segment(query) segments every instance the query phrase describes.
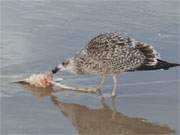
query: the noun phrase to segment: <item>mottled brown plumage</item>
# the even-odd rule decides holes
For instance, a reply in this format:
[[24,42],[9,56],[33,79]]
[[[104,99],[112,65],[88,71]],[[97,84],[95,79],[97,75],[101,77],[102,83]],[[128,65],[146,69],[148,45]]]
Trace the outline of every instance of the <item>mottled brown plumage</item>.
[[[106,74],[118,74],[125,71],[134,69],[140,66],[146,62],[146,64],[151,64],[152,62],[156,62],[154,58],[156,58],[156,54],[154,54],[154,52],[152,48],[147,45],[143,44],[139,42],[132,41],[126,36],[121,35],[117,33],[107,33],[105,34],[101,34],[94,38],[89,42],[85,48],[84,48],[76,55],[74,60],[77,65],[77,69],[78,73],[85,73]],[[138,44],[134,46],[133,45],[133,44]]]

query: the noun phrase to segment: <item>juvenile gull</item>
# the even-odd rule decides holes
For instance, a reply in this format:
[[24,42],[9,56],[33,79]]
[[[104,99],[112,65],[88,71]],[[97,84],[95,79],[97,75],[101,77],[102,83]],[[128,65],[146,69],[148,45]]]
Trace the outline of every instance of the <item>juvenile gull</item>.
[[113,33],[109,33],[101,34],[95,37],[82,49],[75,56],[70,58],[66,60],[61,64],[60,64],[52,70],[53,74],[60,70],[61,71],[67,70],[73,73],[80,74],[93,74],[101,76],[101,81],[97,84],[96,89],[97,90],[101,89],[107,75],[112,75],[113,81],[112,97],[116,95],[117,83],[117,75],[118,75],[124,72],[143,70],[151,70],[162,69],[166,70],[170,68],[171,67],[180,66],[179,64],[173,63],[169,63],[165,61],[160,60],[157,53],[153,48],[152,46],[142,42],[137,41],[131,38],[124,34],[120,34],[115,32]]

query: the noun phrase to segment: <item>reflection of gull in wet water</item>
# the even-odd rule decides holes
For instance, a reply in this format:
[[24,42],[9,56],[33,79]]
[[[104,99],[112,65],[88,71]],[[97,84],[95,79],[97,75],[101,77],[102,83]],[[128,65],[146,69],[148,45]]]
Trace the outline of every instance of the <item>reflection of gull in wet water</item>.
[[58,97],[54,96],[53,91],[54,90],[50,87],[48,88],[43,90],[32,86],[27,85],[26,89],[30,91],[34,94],[32,95],[39,97],[50,96],[52,101],[57,108],[72,122],[73,126],[77,129],[79,134],[82,135],[108,135],[112,134],[119,135],[142,135],[146,134],[151,135],[157,135],[157,134],[165,135],[175,132],[167,126],[164,126],[149,122],[146,119],[129,117],[120,112],[118,112],[116,108],[115,101],[118,98],[112,98],[112,110],[105,102],[105,100],[102,96],[101,104],[102,102],[102,107],[97,109],[92,109],[83,105],[71,103],[65,103],[58,99]]
[[154,123],[148,122],[147,120],[140,118],[135,118],[129,117],[120,112],[115,112],[109,107],[105,104],[104,103],[102,108],[95,109],[91,109],[85,106],[77,104],[69,103],[64,103],[59,100],[54,96],[52,96],[52,101],[65,116],[72,121],[72,123],[78,131],[80,135],[118,135],[142,135],[146,134],[151,135],[156,135],[158,134],[165,135],[169,134],[173,132],[170,128],[166,126],[162,126]]
[[43,89],[38,87],[32,86],[24,83],[22,86],[26,89],[24,90],[26,90],[32,93],[32,95],[38,98],[39,99],[40,99],[46,96],[52,96],[50,95],[54,92],[57,92],[50,86]]
[[51,97],[51,98],[53,102],[64,115],[71,121],[74,126],[78,131],[80,135],[112,135],[110,134],[117,135],[140,135],[149,134],[158,135],[156,134],[166,135],[171,133],[175,131],[166,126],[162,126],[154,123],[149,122],[146,120],[141,118],[137,118],[129,117],[120,112],[116,112],[115,108],[112,109],[105,104],[105,102],[102,103],[104,107],[96,109],[92,109],[82,105],[70,103],[64,103],[54,96]]

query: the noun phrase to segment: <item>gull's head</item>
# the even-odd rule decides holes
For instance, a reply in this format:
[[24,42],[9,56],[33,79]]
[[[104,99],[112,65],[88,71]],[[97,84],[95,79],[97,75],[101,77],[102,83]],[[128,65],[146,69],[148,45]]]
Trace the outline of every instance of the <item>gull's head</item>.
[[55,70],[54,68],[53,70],[55,74],[57,71],[66,71],[74,73],[76,73],[76,66],[73,58],[70,58],[63,61],[63,62],[56,67],[55,66]]
[[83,69],[81,63],[82,65],[82,63],[78,61],[76,57],[72,57],[70,58],[65,60],[60,64],[53,69],[52,72],[53,74],[59,71],[66,71],[76,74],[85,74],[85,71]]

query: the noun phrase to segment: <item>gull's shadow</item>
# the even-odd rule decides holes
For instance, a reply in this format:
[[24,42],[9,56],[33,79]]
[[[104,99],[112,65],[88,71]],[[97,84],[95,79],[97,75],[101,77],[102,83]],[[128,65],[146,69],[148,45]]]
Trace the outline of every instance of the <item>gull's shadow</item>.
[[127,116],[124,114],[116,110],[116,98],[112,98],[112,106],[110,107],[107,105],[104,98],[101,99],[102,106],[97,109],[93,109],[88,107],[87,106],[73,103],[66,103],[62,101],[56,96],[54,94],[55,91],[50,87],[45,89],[41,89],[29,86],[26,86],[27,91],[31,91],[34,96],[39,97],[50,96],[50,98],[53,103],[64,116],[70,120],[80,135],[161,135],[167,135],[175,132],[175,131],[167,126],[161,125],[154,123],[150,122],[147,120],[142,118],[132,117]]

